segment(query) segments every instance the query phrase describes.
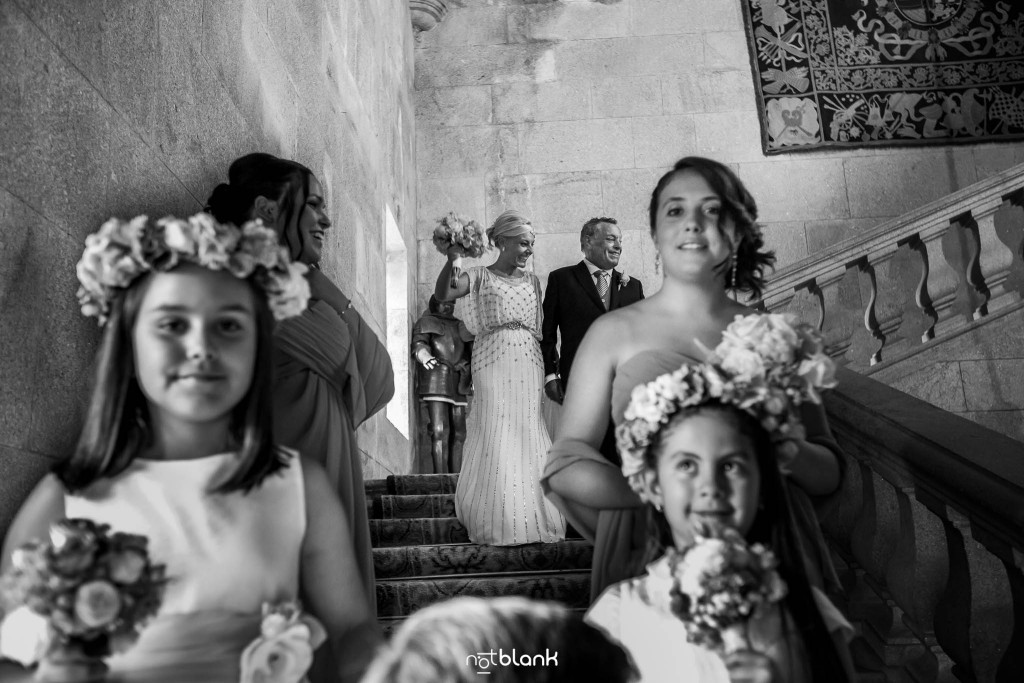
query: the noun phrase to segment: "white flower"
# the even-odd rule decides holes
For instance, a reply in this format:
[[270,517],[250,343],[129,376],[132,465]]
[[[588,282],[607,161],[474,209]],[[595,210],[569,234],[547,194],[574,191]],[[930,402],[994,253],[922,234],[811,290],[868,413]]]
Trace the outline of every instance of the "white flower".
[[265,605],[263,620],[261,624],[261,635],[245,648],[240,658],[241,668],[240,683],[297,683],[303,680],[313,660],[313,652],[327,638],[323,626],[312,616],[303,614],[295,607],[286,605],[281,612]]
[[265,289],[268,293],[268,303],[276,320],[281,320],[301,314],[306,309],[311,293],[308,281],[304,276],[308,269],[306,265],[299,263],[290,263],[285,273],[271,271],[267,273]]
[[730,350],[728,354],[722,358],[720,367],[731,375],[734,381],[746,383],[751,382],[756,379],[763,378],[766,372],[764,357],[756,351],[737,347]]
[[623,269],[618,270],[620,274],[619,285],[619,289],[623,288],[627,286],[630,280],[630,278]]
[[52,639],[52,635],[46,618],[36,613],[26,606],[20,606],[6,615],[0,624],[0,658],[10,659],[26,667],[31,666],[42,659],[49,649]]

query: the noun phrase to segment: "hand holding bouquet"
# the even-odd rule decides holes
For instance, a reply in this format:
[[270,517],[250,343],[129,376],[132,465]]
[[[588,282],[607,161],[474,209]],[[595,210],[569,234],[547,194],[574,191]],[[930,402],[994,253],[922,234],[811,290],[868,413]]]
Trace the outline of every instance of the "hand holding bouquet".
[[164,582],[164,567],[150,562],[146,537],[122,533],[110,533],[109,527],[86,519],[66,519],[53,524],[47,540],[32,541],[13,552],[11,568],[0,578],[0,605],[5,616],[0,624],[0,656],[17,661],[25,666],[41,663],[35,677],[39,680],[92,680],[106,671],[101,659],[132,645],[145,623],[158,611]]
[[668,558],[671,578],[671,611],[684,621],[689,641],[727,655],[751,648],[747,631],[749,621],[786,595],[787,587],[776,570],[777,562],[773,553],[759,544],[749,545],[736,529],[726,527],[716,532],[718,537],[699,535],[695,544],[684,552],[672,551]]
[[471,258],[478,258],[483,255],[486,248],[486,235],[484,230],[479,224],[472,220],[465,220],[451,212],[440,220],[435,228],[432,240],[439,252],[446,255],[454,253],[456,257],[452,261],[452,272],[450,286],[455,289],[462,271],[461,257],[465,255]]
[[296,602],[274,605],[264,603],[260,635],[242,652],[240,683],[297,683],[303,680],[313,661],[313,651],[326,640],[326,633],[322,625],[313,616],[303,613]]

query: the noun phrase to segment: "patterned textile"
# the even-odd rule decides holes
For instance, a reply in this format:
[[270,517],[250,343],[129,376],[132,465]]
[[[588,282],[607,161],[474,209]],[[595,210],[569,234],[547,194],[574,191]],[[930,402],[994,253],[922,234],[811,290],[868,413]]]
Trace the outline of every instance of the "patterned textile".
[[743,11],[753,66],[764,153],[775,154],[831,147],[839,148],[1007,141],[1024,138],[1024,3],[1019,0],[743,0]]

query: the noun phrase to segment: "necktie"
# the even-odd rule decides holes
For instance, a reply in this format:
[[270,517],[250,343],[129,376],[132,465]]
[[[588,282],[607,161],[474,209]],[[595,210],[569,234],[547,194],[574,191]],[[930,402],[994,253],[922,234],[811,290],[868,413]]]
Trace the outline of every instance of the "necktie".
[[609,274],[605,271],[599,270],[594,272],[597,279],[597,287],[598,293],[606,309],[608,308],[609,304],[607,296],[609,288]]

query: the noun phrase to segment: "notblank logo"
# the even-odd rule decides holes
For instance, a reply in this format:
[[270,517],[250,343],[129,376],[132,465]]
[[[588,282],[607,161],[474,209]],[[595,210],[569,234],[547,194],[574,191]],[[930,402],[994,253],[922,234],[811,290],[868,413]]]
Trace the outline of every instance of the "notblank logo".
[[500,648],[496,651],[480,652],[466,656],[466,665],[475,667],[477,675],[490,675],[490,670],[499,666],[504,667],[521,667],[558,666],[558,651],[552,652],[546,648],[544,654],[531,655],[523,653],[519,653],[513,648],[510,655]]

